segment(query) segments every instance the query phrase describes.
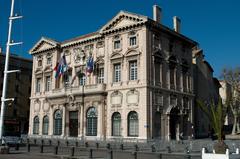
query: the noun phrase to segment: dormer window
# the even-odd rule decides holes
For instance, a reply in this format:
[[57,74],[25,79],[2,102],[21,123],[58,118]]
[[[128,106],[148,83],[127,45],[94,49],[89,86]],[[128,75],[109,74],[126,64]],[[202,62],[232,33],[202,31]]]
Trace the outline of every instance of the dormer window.
[[52,63],[52,57],[51,56],[47,56],[47,65],[51,65]]
[[38,67],[42,67],[42,59],[39,59],[38,62]]
[[121,45],[120,47],[120,40],[116,40],[115,42],[114,40],[114,49],[120,49]]
[[113,50],[116,50],[114,51],[119,50],[121,49],[121,37],[119,35],[115,35],[117,36],[114,36],[113,41]]
[[130,37],[129,40],[129,45],[132,46],[133,46],[137,45],[136,36],[132,36],[134,37]]
[[37,67],[42,67],[42,56],[38,56],[37,59]]

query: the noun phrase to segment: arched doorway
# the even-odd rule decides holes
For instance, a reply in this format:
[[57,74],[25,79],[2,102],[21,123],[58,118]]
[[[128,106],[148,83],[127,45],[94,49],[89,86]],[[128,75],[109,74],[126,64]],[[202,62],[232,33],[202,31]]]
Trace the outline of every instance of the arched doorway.
[[170,128],[169,126],[170,130],[170,138],[171,140],[175,140],[178,139],[179,135],[179,119],[180,119],[179,115],[179,111],[178,107],[174,107],[170,112]]

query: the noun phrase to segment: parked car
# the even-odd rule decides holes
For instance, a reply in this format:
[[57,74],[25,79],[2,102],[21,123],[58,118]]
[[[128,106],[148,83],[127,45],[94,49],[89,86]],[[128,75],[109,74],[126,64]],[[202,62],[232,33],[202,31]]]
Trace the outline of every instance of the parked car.
[[8,146],[19,144],[23,143],[22,142],[22,140],[19,134],[11,133],[6,133],[4,134],[3,135],[3,144],[10,145]]

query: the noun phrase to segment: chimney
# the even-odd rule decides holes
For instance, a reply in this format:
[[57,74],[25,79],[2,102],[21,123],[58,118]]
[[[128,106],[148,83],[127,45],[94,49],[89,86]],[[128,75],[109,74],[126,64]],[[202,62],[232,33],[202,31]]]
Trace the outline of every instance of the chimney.
[[2,47],[0,45],[0,54],[2,54]]
[[174,16],[173,19],[174,31],[180,33],[181,23],[180,17],[179,19],[177,16]]
[[161,14],[162,10],[161,9],[158,5],[153,5],[153,20],[159,23],[161,23]]

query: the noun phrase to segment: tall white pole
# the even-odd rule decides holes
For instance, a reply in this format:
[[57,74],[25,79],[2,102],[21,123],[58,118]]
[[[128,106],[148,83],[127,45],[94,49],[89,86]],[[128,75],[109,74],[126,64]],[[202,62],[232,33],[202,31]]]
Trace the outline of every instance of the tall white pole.
[[0,144],[2,144],[3,139],[2,141],[3,132],[4,124],[3,126],[4,118],[5,107],[6,95],[7,86],[8,72],[8,67],[10,51],[11,38],[12,22],[13,18],[12,20],[14,9],[14,0],[12,0],[11,7],[11,9],[9,21],[8,38],[6,46],[6,50],[5,65],[4,73],[3,86],[1,101],[1,105],[0,122],[0,136],[1,142]]

